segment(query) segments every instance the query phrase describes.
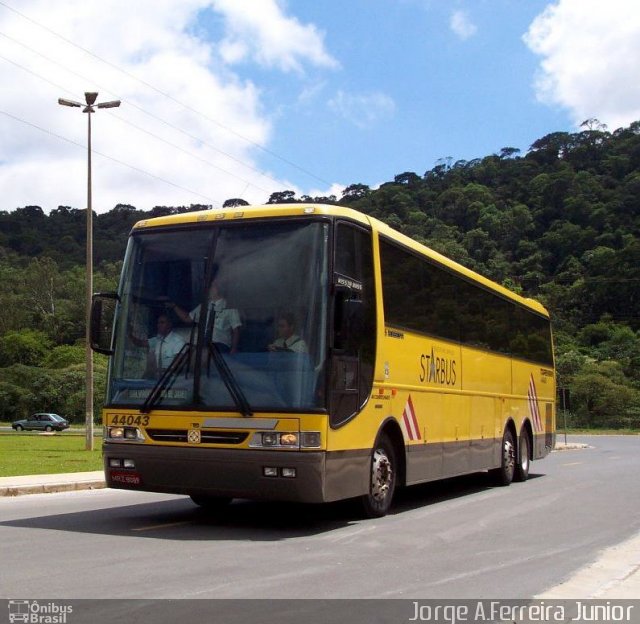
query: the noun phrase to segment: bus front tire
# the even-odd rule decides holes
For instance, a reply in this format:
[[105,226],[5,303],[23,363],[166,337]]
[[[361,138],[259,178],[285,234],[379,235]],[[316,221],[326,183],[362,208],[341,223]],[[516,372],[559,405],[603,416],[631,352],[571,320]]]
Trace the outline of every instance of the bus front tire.
[[199,495],[191,495],[190,498],[195,504],[207,511],[217,511],[222,510],[228,506],[232,502],[232,497],[222,497]]
[[503,486],[508,486],[513,480],[516,468],[517,460],[516,462],[517,452],[513,435],[510,429],[507,429],[504,434],[501,447],[501,466],[489,472],[491,478],[496,485]]
[[386,515],[391,505],[395,490],[397,478],[397,466],[395,449],[388,436],[382,436],[375,446],[371,460],[369,493],[361,498],[362,509],[366,518],[378,518]]
[[531,460],[531,453],[529,437],[526,431],[523,431],[520,437],[518,460],[515,469],[514,480],[518,482],[525,482],[528,478]]

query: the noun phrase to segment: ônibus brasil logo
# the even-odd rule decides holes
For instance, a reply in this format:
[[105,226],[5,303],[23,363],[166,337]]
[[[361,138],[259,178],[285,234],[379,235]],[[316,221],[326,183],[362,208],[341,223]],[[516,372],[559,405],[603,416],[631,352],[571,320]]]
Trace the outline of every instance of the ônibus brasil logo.
[[23,600],[9,600],[8,604],[10,624],[16,624],[20,623],[29,624],[68,624],[68,615],[72,613],[73,609],[72,605],[63,605],[51,601]]

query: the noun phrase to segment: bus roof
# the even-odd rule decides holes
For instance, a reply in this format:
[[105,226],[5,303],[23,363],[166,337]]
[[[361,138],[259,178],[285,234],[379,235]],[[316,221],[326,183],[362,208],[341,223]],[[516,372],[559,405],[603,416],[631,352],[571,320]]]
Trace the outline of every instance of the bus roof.
[[548,317],[548,311],[536,300],[523,297],[401,233],[393,229],[381,221],[350,208],[328,204],[298,203],[294,204],[274,204],[250,206],[241,206],[169,215],[140,221],[133,226],[133,231],[149,228],[210,222],[225,222],[266,218],[320,215],[339,217],[368,226],[382,235],[401,244],[480,285],[539,313]]
[[312,215],[318,215],[339,216],[357,221],[363,224],[370,225],[371,219],[364,214],[349,208],[327,204],[295,203],[297,204],[275,204],[248,206],[241,206],[229,208],[189,212],[143,220],[135,224],[133,228],[179,225],[191,223],[215,221],[230,221],[248,219]]

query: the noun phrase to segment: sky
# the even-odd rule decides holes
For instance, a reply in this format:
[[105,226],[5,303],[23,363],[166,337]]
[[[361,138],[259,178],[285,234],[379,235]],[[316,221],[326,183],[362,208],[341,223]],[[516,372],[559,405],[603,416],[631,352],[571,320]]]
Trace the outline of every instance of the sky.
[[222,205],[225,200],[239,197],[251,203],[265,203],[273,192],[292,190],[298,195],[340,197],[345,186],[362,183],[374,188],[409,170],[422,175],[444,159],[471,161],[513,146],[525,154],[532,142],[553,131],[578,131],[583,120],[596,117],[612,131],[640,118],[640,2],[629,0],[212,0],[0,0],[0,211],[37,204],[47,212],[60,206],[87,207],[87,118],[82,109],[58,106],[59,97],[83,102],[85,91],[98,91],[98,103],[120,99],[121,107],[97,110],[92,116],[93,209],[104,213],[120,203],[147,210],[155,206]]

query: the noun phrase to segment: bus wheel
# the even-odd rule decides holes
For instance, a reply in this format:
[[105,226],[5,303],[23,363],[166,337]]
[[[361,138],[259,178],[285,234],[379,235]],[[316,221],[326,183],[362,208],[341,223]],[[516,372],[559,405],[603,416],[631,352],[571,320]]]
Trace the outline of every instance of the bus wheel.
[[516,449],[512,432],[508,428],[504,434],[501,449],[501,464],[500,468],[490,471],[490,475],[495,483],[502,486],[507,486],[513,481],[516,465]]
[[231,497],[218,497],[214,496],[192,495],[190,497],[193,502],[197,505],[208,511],[217,511],[226,508],[230,503],[232,499]]
[[387,436],[382,436],[373,451],[371,462],[370,491],[361,498],[364,515],[369,518],[383,517],[387,513],[391,505],[396,485],[396,475],[397,467],[394,447]]
[[523,431],[520,437],[519,452],[519,457],[515,468],[514,481],[523,482],[527,480],[529,472],[531,457],[531,453],[529,441],[529,437],[526,431]]

